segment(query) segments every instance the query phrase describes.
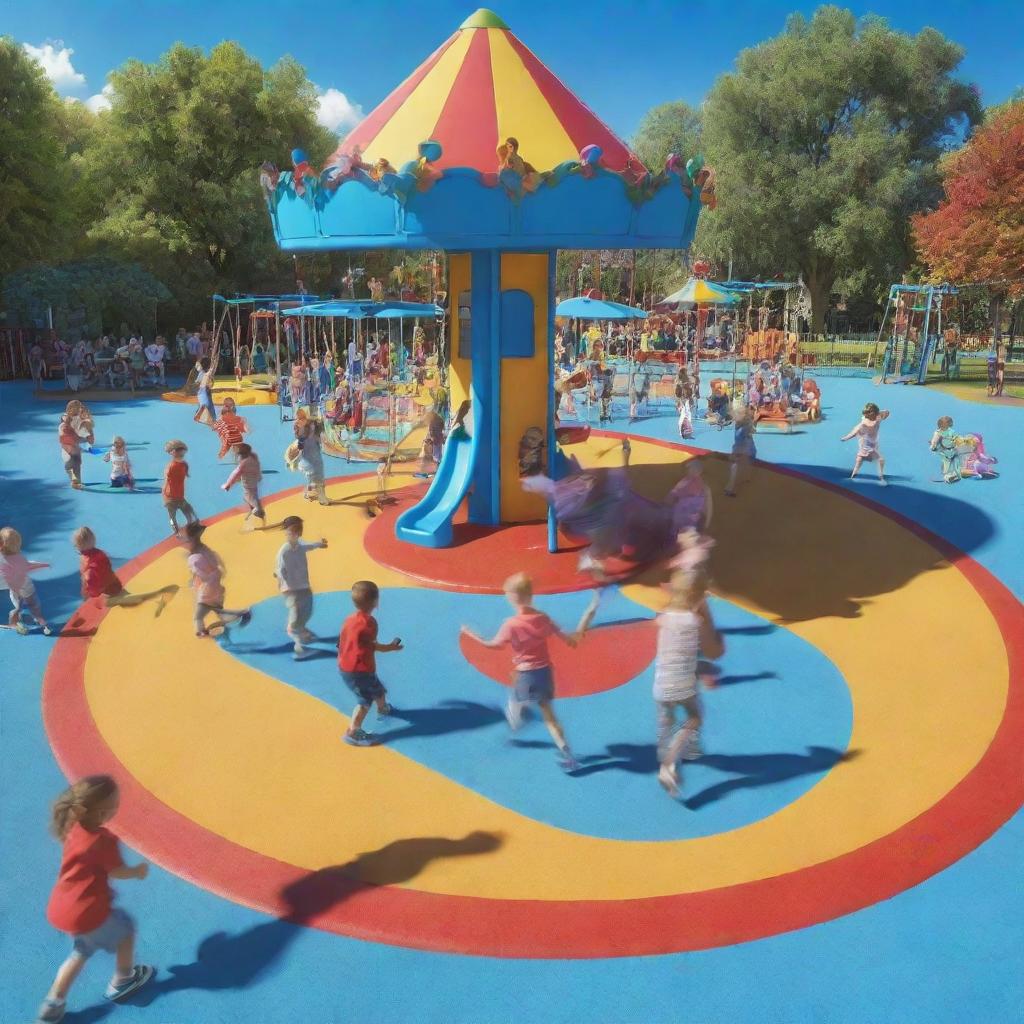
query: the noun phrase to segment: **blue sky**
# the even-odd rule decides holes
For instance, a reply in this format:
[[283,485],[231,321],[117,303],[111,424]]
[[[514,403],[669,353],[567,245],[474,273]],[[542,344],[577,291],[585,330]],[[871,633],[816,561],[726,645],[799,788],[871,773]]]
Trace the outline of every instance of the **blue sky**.
[[[131,57],[151,62],[177,40],[207,48],[226,38],[234,39],[268,65],[287,52],[299,59],[324,94],[323,118],[350,126],[362,112],[368,112],[474,9],[473,0],[342,2],[294,5],[258,0],[186,0],[162,4],[149,0],[51,0],[32,4],[0,0],[0,30],[31,46],[50,67],[61,93],[97,103],[107,72]],[[728,4],[637,1],[630,10],[624,2],[554,3],[549,0],[495,0],[494,7],[521,39],[622,136],[631,135],[644,111],[656,103],[679,98],[698,104],[718,75],[732,67],[738,51],[780,31],[790,10],[813,11],[817,4],[746,0]],[[984,0],[974,3],[879,0],[871,5],[850,4],[858,14],[873,12],[886,16],[895,27],[912,33],[929,24],[966,47],[962,76],[980,86],[985,104],[1000,102],[1024,82],[1024,4],[1019,0]]]

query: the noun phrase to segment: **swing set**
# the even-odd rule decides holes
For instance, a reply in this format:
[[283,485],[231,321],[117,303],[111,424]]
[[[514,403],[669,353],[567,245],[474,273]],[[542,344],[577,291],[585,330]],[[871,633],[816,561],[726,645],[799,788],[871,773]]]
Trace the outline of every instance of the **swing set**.
[[[435,304],[387,300],[334,300],[301,306],[289,312],[297,320],[299,338],[303,351],[319,362],[319,352],[332,354],[330,380],[300,382],[282,379],[278,389],[282,418],[289,418],[287,411],[303,404],[318,409],[324,424],[324,453],[352,461],[364,461],[385,465],[384,474],[389,474],[391,462],[416,459],[419,449],[410,437],[428,412],[444,404],[444,360],[445,311]],[[422,319],[435,323],[435,352],[427,359],[422,340]],[[340,401],[348,401],[350,408],[339,408]]]

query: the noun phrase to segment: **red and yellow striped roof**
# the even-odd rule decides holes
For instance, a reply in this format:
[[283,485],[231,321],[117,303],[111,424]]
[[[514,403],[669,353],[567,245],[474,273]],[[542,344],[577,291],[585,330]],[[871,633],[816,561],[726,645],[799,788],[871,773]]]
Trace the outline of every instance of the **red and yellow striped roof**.
[[640,159],[525,46],[493,12],[481,8],[469,19],[351,132],[339,150],[350,154],[357,145],[369,164],[384,157],[397,166],[418,156],[418,144],[429,139],[440,142],[444,151],[437,167],[468,167],[490,173],[497,169],[496,147],[509,136],[518,139],[520,155],[539,170],[547,170],[566,160],[577,159],[582,148],[593,143],[602,149],[604,166],[621,171],[631,159],[639,167]]

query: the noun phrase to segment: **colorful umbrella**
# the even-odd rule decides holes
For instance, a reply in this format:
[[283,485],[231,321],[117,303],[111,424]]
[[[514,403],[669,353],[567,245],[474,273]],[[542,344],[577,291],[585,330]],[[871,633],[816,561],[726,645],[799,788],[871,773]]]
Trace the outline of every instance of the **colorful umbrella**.
[[690,278],[682,288],[657,304],[660,307],[670,307],[708,305],[733,305],[740,301],[740,296],[712,282],[707,281],[701,278]]
[[556,315],[560,317],[578,318],[588,320],[617,320],[644,319],[649,315],[646,311],[620,303],[583,296],[571,298],[560,302],[556,308]]
[[564,161],[578,159],[581,148],[592,145],[601,147],[605,165],[621,172],[629,162],[640,169],[641,162],[508,28],[493,12],[481,8],[470,18],[347,136],[338,151],[350,155],[357,146],[368,164],[384,157],[397,167],[418,157],[418,144],[431,139],[440,143],[444,152],[434,167],[470,167],[482,172],[497,171],[496,148],[510,136],[520,141],[519,155],[539,171],[547,171]]

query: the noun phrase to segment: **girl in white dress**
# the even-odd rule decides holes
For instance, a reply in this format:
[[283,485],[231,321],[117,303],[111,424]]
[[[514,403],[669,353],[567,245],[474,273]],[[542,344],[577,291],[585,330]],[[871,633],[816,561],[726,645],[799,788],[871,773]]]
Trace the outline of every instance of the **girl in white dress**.
[[887,484],[884,475],[885,460],[881,453],[878,440],[881,423],[890,416],[889,410],[880,410],[876,403],[867,403],[862,412],[862,419],[850,432],[840,439],[846,441],[858,436],[859,442],[857,454],[851,475],[851,479],[856,477],[863,461],[877,461],[879,481],[883,487]]
[[[713,660],[724,654],[724,645],[712,619],[706,600],[705,575],[698,570],[677,570],[669,583],[670,597],[668,606],[657,618],[658,636],[653,690],[658,719],[657,742],[659,764],[658,781],[673,798],[678,795],[680,780],[678,762],[683,756],[692,759],[700,755],[699,732],[702,722],[702,713],[697,684],[698,653]],[[676,717],[680,709],[687,716],[677,730]]]

